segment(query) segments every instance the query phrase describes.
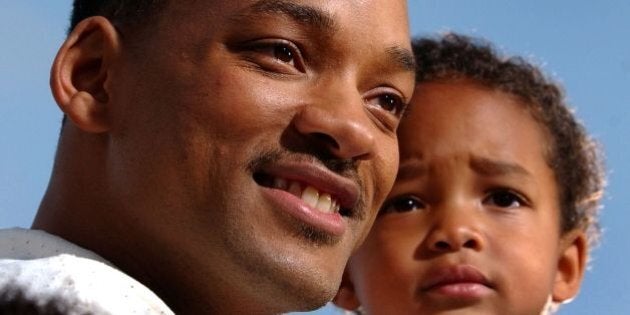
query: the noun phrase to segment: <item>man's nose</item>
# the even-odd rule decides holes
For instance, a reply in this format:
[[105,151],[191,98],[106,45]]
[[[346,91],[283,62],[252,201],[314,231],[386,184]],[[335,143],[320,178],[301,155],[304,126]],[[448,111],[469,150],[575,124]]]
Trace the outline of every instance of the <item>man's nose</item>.
[[317,102],[303,106],[294,118],[293,124],[300,133],[308,136],[330,150],[331,154],[340,159],[368,159],[372,157],[375,143],[375,127],[368,116],[363,99],[359,93],[355,91],[355,93],[337,93],[335,97],[318,98]]

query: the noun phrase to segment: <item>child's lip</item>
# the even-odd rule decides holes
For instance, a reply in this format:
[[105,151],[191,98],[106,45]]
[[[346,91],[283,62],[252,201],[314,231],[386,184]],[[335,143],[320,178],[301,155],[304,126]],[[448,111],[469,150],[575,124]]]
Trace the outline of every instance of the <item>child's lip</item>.
[[465,264],[458,265],[453,265],[445,267],[441,267],[430,270],[429,275],[421,284],[421,291],[429,291],[449,286],[454,287],[452,286],[484,287],[490,289],[495,288],[485,275],[474,266]]

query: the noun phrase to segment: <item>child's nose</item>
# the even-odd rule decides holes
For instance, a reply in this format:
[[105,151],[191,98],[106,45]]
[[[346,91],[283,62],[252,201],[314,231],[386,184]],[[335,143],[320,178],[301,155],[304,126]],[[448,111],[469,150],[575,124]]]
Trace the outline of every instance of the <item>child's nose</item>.
[[480,251],[483,248],[481,239],[478,234],[464,227],[462,227],[455,231],[437,231],[431,234],[430,239],[428,243],[431,250],[437,252],[447,252],[458,251],[464,249],[471,249],[476,251]]
[[484,247],[484,241],[475,218],[467,216],[463,213],[448,212],[442,214],[441,218],[438,218],[427,239],[428,248],[432,251],[437,252],[451,252],[466,249],[477,251],[481,251]]

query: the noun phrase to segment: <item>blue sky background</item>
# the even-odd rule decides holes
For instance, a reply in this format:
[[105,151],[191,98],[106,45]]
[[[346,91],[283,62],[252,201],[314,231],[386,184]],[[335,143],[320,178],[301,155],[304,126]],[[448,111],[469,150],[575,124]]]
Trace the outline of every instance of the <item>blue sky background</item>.
[[[630,232],[627,226],[630,222],[630,169],[625,162],[630,160],[630,2],[621,0],[594,1],[578,0],[479,1],[459,0],[409,0],[413,35],[423,35],[450,30],[487,38],[509,53],[531,57],[565,86],[570,100],[590,132],[598,138],[606,150],[609,182],[601,219],[605,231],[602,244],[593,254],[592,268],[587,272],[582,291],[575,301],[563,308],[560,314],[630,314],[630,293],[627,288],[630,281]],[[49,92],[48,79],[50,64],[64,36],[71,4],[71,0],[42,1],[28,0],[18,1],[0,0],[0,153],[0,227],[29,226],[47,183],[50,173],[61,119],[61,115]],[[338,314],[328,307],[315,314]]]

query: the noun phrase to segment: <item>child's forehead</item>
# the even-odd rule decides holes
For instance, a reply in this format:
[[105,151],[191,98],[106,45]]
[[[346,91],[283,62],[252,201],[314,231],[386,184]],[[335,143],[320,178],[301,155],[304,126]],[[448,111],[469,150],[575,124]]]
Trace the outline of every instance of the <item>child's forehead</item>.
[[[519,96],[474,81],[464,80],[456,81],[440,81],[420,83],[416,87],[409,109],[409,113],[402,122],[401,129],[410,128],[416,128],[420,125],[436,125],[449,124],[454,130],[463,128],[454,123],[467,124],[469,127],[476,126],[485,121],[494,124],[485,126],[493,129],[500,125],[506,129],[518,128],[522,124],[538,123],[533,110],[535,106]],[[542,126],[537,126],[533,129],[543,129]]]
[[409,158],[429,159],[430,157],[451,155],[478,156],[497,159],[518,161],[527,157],[530,162],[535,161],[535,165],[547,164],[547,132],[531,113],[528,105],[519,98],[504,92],[473,83],[457,81],[458,82],[432,82],[419,84],[413,97],[408,115],[403,119],[399,131],[399,140],[401,155],[401,162]]

